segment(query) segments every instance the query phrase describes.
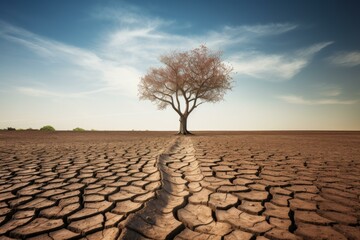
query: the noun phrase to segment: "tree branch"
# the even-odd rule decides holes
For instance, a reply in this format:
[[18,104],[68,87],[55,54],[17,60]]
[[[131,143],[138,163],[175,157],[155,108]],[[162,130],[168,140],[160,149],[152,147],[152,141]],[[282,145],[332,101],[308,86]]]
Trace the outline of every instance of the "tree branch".
[[181,112],[181,107],[178,95],[178,91],[176,91],[176,96],[175,94],[178,108],[178,111]]

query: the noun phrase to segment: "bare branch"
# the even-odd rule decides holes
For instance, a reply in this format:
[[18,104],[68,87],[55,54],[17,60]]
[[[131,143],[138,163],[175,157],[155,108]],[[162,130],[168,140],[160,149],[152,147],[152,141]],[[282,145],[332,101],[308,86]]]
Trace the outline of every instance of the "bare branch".
[[[160,60],[164,65],[164,67],[154,68],[150,69],[146,75],[142,77],[139,86],[139,95],[140,99],[153,101],[161,110],[169,104],[182,118],[185,114],[187,116],[196,108],[200,105],[206,102],[216,102],[222,100],[225,93],[231,89],[232,82],[230,74],[232,69],[224,64],[221,59],[221,53],[212,53],[204,46],[186,52],[173,52],[167,55],[161,56]],[[182,112],[180,99],[184,100],[185,105]]]

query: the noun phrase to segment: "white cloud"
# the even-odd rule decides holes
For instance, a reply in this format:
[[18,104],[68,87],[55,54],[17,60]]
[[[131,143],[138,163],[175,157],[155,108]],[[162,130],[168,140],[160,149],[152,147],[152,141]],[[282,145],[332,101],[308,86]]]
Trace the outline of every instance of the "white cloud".
[[107,91],[113,91],[114,89],[109,87],[107,88],[102,88],[94,90],[81,92],[67,93],[60,92],[48,90],[46,89],[42,89],[30,87],[17,87],[16,89],[17,91],[29,96],[42,97],[52,97],[71,98],[77,98],[82,97],[88,95],[99,93]]
[[325,86],[327,87],[323,87],[323,88],[320,92],[321,95],[323,96],[330,97],[334,97],[338,96],[342,93],[342,89],[340,87],[334,86]]
[[301,96],[291,95],[285,95],[276,97],[284,101],[292,104],[309,105],[349,105],[358,103],[358,100],[341,100],[332,98],[312,99],[306,99]]
[[324,48],[334,43],[333,41],[328,41],[330,42],[323,42],[311,45],[310,47],[304,48],[296,51],[295,54],[296,55],[300,57],[302,57],[306,58],[311,57],[315,54],[320,51]]
[[299,72],[302,68],[306,66],[307,62],[306,60],[301,58],[297,59],[287,59],[287,56],[283,55],[269,55],[258,52],[254,52],[248,53],[239,54],[231,59],[230,62],[234,69],[237,73],[242,74],[248,75],[256,78],[277,81],[282,80],[286,80],[290,79]]
[[206,44],[209,48],[226,52],[227,48],[242,43],[248,43],[263,37],[280,34],[296,29],[297,25],[289,23],[283,23],[277,24],[273,23],[260,25],[232,26],[225,26],[216,30],[210,30],[199,34],[185,35],[175,34],[173,30],[179,28],[180,23],[157,18],[148,17],[135,7],[123,6],[119,9],[111,9],[107,8],[97,9],[94,15],[101,19],[111,20],[119,25],[106,36],[103,37],[103,42],[100,47],[102,55],[106,57],[122,64],[129,63],[135,66],[139,69],[144,69],[144,66],[149,66],[158,64],[158,56],[172,50],[187,50],[197,47],[202,44]]
[[344,52],[338,53],[330,57],[329,56],[329,61],[333,64],[344,67],[354,67],[360,65],[360,51],[354,51],[352,52]]
[[[150,66],[158,66],[158,56],[172,50],[188,50],[205,43],[209,48],[216,50],[223,50],[235,69],[239,73],[267,80],[288,80],[294,76],[310,62],[312,56],[330,43],[317,44],[293,53],[268,55],[260,52],[245,52],[229,50],[241,44],[245,45],[272,35],[282,34],[296,29],[297,25],[289,23],[274,23],[259,25],[233,26],[225,26],[221,29],[209,31],[195,35],[186,35],[174,34],[172,30],[177,27],[178,23],[148,16],[135,7],[127,6],[120,9],[110,8],[98,9],[93,14],[96,18],[115,22],[114,28],[103,36],[94,49],[90,50],[74,46],[50,39],[44,37],[4,22],[0,22],[0,37],[21,45],[49,61],[66,63],[68,68],[77,73],[76,79],[80,74],[82,78],[94,82],[107,92],[116,88],[121,94],[136,97],[137,85],[141,77]],[[39,89],[35,87],[24,86],[17,89],[22,93],[34,96],[69,96],[68,93],[54,92],[48,89]],[[83,90],[72,94],[71,96],[83,96]],[[96,90],[88,93],[96,93]]]
[[280,34],[296,29],[298,26],[294,24],[286,23],[276,23],[278,24],[273,23],[271,24],[263,25],[261,25],[245,26],[239,28],[258,35],[273,35]]
[[[136,86],[141,74],[137,69],[129,65],[119,65],[118,62],[103,58],[94,52],[42,37],[21,28],[16,27],[6,23],[0,22],[1,31],[0,36],[1,37],[22,45],[29,49],[38,55],[55,62],[64,62],[72,65],[75,70],[81,69],[86,78],[90,80],[96,79],[102,83],[104,88],[111,89],[122,89],[121,93],[128,95],[136,95]],[[31,93],[31,91],[21,91],[24,93]],[[39,93],[45,90],[38,90]],[[53,94],[55,97],[57,94]]]
[[[212,30],[198,35],[182,35],[171,33],[164,28],[167,27],[171,30],[173,25],[159,20],[155,22],[150,19],[144,18],[144,20],[135,25],[132,25],[120,28],[112,32],[105,38],[101,48],[103,51],[104,56],[122,63],[125,61],[137,65],[140,69],[145,65],[156,64],[159,56],[171,50],[188,50],[205,43],[209,48],[216,50],[222,50],[226,52],[227,48],[242,43],[248,43],[256,39],[271,35],[280,34],[295,29],[297,26],[293,24],[270,24],[250,26],[238,26],[234,27],[226,26],[216,31]],[[127,14],[115,18],[122,23],[127,21]]]
[[256,78],[273,81],[281,81],[288,80],[292,78],[297,74],[305,67],[309,64],[315,54],[332,43],[333,42],[325,42],[310,46],[310,47],[298,50],[294,53],[278,54],[266,54],[259,52],[255,52],[241,53],[236,55],[232,57],[230,61],[234,68],[234,70],[240,74],[248,75]]

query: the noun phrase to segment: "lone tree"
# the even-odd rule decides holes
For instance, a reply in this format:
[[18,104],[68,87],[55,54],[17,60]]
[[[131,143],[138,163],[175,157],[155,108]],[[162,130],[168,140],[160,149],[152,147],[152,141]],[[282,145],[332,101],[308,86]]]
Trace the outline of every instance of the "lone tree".
[[210,52],[206,46],[201,46],[190,51],[182,52],[173,52],[169,54],[161,56],[160,60],[165,66],[157,68],[151,68],[145,76],[141,78],[139,85],[139,95],[141,100],[149,100],[157,105],[159,109],[164,109],[168,106],[171,106],[179,116],[180,126],[178,134],[190,134],[187,128],[187,119],[191,112],[200,105],[206,102],[217,102],[222,100],[226,91],[231,89],[232,79],[230,75],[232,68],[225,65],[222,61],[220,52]]

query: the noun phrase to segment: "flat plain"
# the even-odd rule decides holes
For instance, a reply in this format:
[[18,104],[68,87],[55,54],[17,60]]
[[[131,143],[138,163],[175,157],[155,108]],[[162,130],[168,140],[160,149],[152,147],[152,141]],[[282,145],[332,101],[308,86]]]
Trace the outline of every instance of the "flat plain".
[[77,132],[1,131],[0,136],[0,239],[215,239],[360,239],[360,132],[197,132],[191,136],[178,136],[171,132]]

